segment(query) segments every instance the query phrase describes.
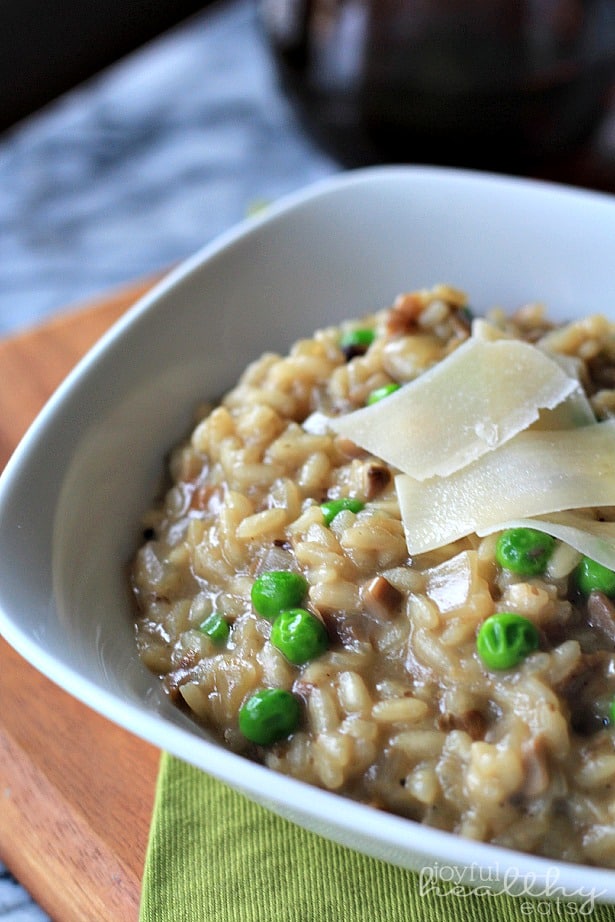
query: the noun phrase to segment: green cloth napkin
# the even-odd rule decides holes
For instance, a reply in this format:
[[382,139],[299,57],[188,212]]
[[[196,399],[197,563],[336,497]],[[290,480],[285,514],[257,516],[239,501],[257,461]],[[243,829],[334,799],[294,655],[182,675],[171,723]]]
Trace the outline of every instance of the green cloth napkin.
[[275,815],[203,773],[166,753],[162,756],[143,882],[140,922],[454,922],[518,922],[525,920],[590,920],[594,922],[615,922],[615,907],[600,905],[591,896],[583,903],[575,904],[567,895],[551,901],[459,888],[449,881],[449,869],[439,868],[438,876],[413,873],[334,844]]

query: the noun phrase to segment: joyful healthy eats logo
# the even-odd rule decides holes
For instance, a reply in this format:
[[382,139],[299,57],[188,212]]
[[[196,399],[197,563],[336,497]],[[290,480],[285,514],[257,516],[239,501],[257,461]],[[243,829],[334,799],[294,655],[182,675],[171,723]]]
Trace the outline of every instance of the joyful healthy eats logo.
[[512,867],[501,869],[498,865],[484,866],[473,864],[466,866],[442,865],[437,862],[424,868],[419,872],[419,892],[422,897],[429,895],[444,898],[454,897],[463,899],[473,897],[498,899],[504,896],[511,896],[519,899],[518,912],[522,918],[545,918],[566,919],[587,918],[591,916],[600,898],[607,891],[594,888],[567,888],[559,884],[560,874],[556,867],[549,868],[546,874],[540,876],[531,872],[522,873],[519,869]]

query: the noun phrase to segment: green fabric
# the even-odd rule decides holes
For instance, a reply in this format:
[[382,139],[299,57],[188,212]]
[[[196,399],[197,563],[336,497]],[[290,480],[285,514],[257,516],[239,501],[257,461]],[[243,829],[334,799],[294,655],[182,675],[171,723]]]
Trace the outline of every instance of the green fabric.
[[342,847],[298,827],[259,806],[182,761],[165,754],[162,758],[144,876],[140,922],[453,922],[519,922],[523,920],[590,920],[594,922],[615,922],[615,907],[600,906],[591,898],[579,907],[566,896],[554,901],[463,890],[456,895],[447,881],[413,873]]

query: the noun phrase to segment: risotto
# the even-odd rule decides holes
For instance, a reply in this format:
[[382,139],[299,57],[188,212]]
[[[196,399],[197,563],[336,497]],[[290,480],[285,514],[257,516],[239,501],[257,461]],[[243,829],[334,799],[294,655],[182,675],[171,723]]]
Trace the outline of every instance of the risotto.
[[[246,369],[236,386],[214,405],[201,408],[192,433],[170,456],[166,493],[144,519],[144,542],[133,560],[131,578],[137,605],[136,634],[139,653],[173,700],[235,751],[293,777],[431,826],[472,838],[555,858],[615,868],[615,565],[607,566],[615,552],[615,496],[611,495],[608,445],[577,450],[579,467],[546,484],[545,457],[568,458],[557,439],[595,433],[612,438],[610,419],[615,413],[615,328],[599,314],[554,327],[540,304],[526,304],[510,315],[496,309],[479,321],[461,291],[440,286],[399,296],[392,306],[297,341],[286,356],[267,353]],[[440,372],[458,363],[475,342],[528,344],[530,360],[549,363],[548,385],[562,375],[569,389],[502,436],[512,412],[491,428],[477,420],[466,457],[445,471],[458,410],[442,422],[445,402],[426,409],[434,417],[423,453],[440,473],[398,465],[420,444],[421,431],[405,449],[399,421],[413,395],[438,384]],[[468,478],[483,465],[487,484],[499,475],[495,507]],[[530,444],[540,453],[493,474],[493,463]],[[560,490],[562,478],[573,499],[526,509],[523,504]],[[448,391],[474,413],[473,395],[451,377]],[[606,461],[595,491],[581,465],[588,452],[590,466]],[[372,419],[389,425],[374,451]]]

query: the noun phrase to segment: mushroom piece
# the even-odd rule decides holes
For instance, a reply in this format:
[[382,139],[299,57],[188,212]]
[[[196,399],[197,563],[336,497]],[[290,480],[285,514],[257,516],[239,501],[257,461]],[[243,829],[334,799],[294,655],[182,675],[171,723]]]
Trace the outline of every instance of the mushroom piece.
[[587,620],[591,627],[601,632],[609,643],[615,645],[615,606],[610,598],[600,591],[595,590],[590,593],[587,602]]
[[382,492],[388,485],[391,479],[391,473],[388,467],[383,464],[374,462],[367,465],[364,474],[364,488],[365,496],[368,501],[372,500]]
[[438,727],[447,732],[454,730],[461,730],[466,732],[474,741],[483,739],[488,726],[488,721],[484,714],[477,709],[472,708],[460,714],[455,714],[448,712],[441,715],[438,720]]
[[605,696],[605,691],[613,687],[613,667],[615,663],[615,655],[606,649],[589,653],[582,653],[576,667],[560,682],[555,685],[555,690],[565,701],[570,711],[570,725],[574,732],[584,736],[589,735],[604,727],[609,721],[605,715],[601,703]]
[[389,312],[387,323],[387,331],[389,335],[394,335],[412,332],[416,330],[419,317],[425,307],[424,299],[417,293],[405,293],[398,296]]
[[383,576],[378,576],[373,579],[364,587],[363,594],[363,601],[365,606],[369,613],[382,620],[388,620],[397,613],[403,597],[402,593],[395,587]]

